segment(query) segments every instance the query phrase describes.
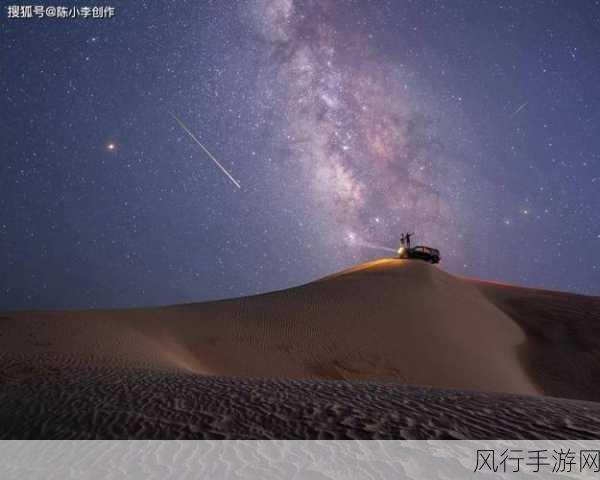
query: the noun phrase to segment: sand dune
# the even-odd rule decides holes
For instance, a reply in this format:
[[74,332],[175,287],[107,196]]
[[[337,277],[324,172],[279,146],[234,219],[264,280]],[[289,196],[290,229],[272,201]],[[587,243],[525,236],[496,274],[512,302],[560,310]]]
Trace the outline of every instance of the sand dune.
[[488,282],[471,282],[493,303],[517,323],[526,334],[527,340],[520,348],[519,355],[529,375],[546,395],[600,401],[600,317],[600,297],[586,296],[560,292],[525,288]]
[[[385,390],[414,401],[421,395],[426,403],[445,396],[444,389],[414,396],[416,390],[404,390],[398,384],[531,395],[549,395],[586,400],[599,400],[600,390],[592,381],[600,371],[597,342],[600,337],[600,302],[598,298],[512,287],[460,278],[420,261],[386,259],[370,262],[297,288],[239,299],[147,309],[46,312],[11,312],[0,314],[0,383],[0,427],[9,421],[6,405],[21,398],[36,398],[30,390],[54,392],[45,398],[72,397],[79,387],[89,392],[88,407],[93,410],[94,398],[100,399],[107,378],[131,390],[141,377],[149,402],[161,402],[160,395],[181,389],[210,393],[215,385],[231,382],[231,389],[243,400],[242,391],[260,389],[265,403],[289,400],[274,391],[270,401],[264,384],[280,390],[297,384],[290,379],[339,380],[317,384],[333,399],[346,380],[369,381],[354,388],[384,404]],[[478,394],[484,401],[509,403],[508,397]],[[546,400],[530,398],[534,409],[549,405]],[[157,415],[166,415],[165,406],[147,407]],[[148,393],[147,382],[159,382],[152,388],[161,394],[157,397]],[[468,405],[475,395],[465,392],[458,394]],[[268,385],[256,377],[280,378]],[[234,376],[238,379],[210,380],[212,376]],[[581,410],[597,412],[595,403]],[[75,436],[75,426],[63,436]],[[42,408],[33,401],[27,409]],[[123,437],[132,435],[133,430],[125,430]],[[37,422],[46,421],[38,411]],[[475,425],[464,432],[477,432]]]

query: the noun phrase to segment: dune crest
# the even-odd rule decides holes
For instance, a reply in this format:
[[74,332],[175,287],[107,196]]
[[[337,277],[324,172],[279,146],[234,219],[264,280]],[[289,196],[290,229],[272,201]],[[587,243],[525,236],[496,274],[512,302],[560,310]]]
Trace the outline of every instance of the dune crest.
[[147,309],[46,312],[19,312],[4,314],[1,325],[0,349],[3,355],[22,357],[26,363],[35,357],[41,364],[122,368],[144,368],[212,375],[387,381],[444,387],[527,394],[541,393],[525,372],[517,350],[527,340],[521,328],[473,284],[420,261],[386,259],[371,262],[296,288],[239,299]]

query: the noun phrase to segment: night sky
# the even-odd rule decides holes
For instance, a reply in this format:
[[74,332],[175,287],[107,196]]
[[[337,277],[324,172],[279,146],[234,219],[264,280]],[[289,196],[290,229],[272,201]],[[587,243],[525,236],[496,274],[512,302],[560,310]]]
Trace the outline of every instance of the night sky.
[[[305,1],[177,2],[112,2],[116,15],[110,19],[9,19],[4,5],[1,18],[0,309],[113,307],[181,303],[253,294],[301,284],[360,262],[391,255],[397,246],[401,231],[411,230],[417,241],[441,249],[443,269],[456,274],[544,288],[600,295],[600,1],[569,1]],[[239,190],[172,117],[179,118],[241,186]]]

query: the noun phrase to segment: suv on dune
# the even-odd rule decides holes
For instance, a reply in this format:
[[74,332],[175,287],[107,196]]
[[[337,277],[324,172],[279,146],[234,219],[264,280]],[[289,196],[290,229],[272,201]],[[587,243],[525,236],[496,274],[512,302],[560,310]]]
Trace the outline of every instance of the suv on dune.
[[420,259],[429,262],[433,264],[439,263],[441,258],[439,250],[430,247],[424,246],[416,246],[412,248],[401,247],[398,251],[398,259]]

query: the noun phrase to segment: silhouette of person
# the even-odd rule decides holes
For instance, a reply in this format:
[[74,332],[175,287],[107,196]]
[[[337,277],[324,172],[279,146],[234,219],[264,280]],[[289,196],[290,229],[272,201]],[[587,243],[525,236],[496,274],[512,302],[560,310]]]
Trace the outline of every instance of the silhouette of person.
[[407,232],[406,236],[406,240],[407,246],[409,249],[411,248],[410,239],[413,234]]
[[406,246],[405,245],[405,237],[404,232],[401,236],[400,242],[402,247]]

